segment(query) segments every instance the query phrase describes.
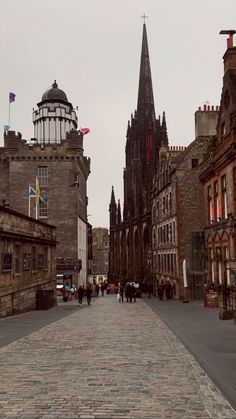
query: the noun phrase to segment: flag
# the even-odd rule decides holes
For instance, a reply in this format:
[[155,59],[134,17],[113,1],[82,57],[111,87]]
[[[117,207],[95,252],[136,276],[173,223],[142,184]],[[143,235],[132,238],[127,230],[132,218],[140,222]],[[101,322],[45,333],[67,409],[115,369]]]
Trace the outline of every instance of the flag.
[[37,205],[39,204],[40,194],[40,187],[37,175],[36,177],[36,192],[35,196],[36,204]]
[[4,133],[6,133],[10,128],[10,126],[8,125],[4,125]]
[[29,197],[36,197],[36,192],[34,188],[30,185],[29,186]]
[[40,202],[45,205],[47,204],[46,199],[41,196],[40,197]]
[[16,94],[15,94],[11,92],[9,94],[9,103],[11,103],[15,101]]
[[82,128],[80,129],[83,135],[85,135],[89,133],[90,131],[90,129],[88,128]]

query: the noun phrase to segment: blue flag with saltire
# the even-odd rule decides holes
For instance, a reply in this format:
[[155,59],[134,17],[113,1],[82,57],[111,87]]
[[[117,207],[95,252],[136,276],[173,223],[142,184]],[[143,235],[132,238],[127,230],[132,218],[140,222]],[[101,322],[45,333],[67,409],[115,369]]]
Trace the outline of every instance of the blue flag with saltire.
[[29,197],[35,197],[36,196],[36,192],[34,188],[30,185],[29,186]]

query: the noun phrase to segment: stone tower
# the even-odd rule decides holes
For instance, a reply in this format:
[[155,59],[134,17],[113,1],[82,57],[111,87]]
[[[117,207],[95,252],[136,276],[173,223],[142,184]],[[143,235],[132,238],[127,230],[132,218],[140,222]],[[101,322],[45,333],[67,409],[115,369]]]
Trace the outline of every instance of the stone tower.
[[[6,132],[4,136],[4,147],[0,148],[0,203],[7,199],[12,209],[35,218],[36,216],[35,199],[29,197],[29,186],[35,188],[36,178],[38,178],[42,200],[39,201],[38,216],[39,220],[57,226],[56,234],[58,242],[56,253],[60,261],[60,274],[64,274],[77,286],[78,280],[84,284],[87,279],[87,194],[86,190],[87,181],[90,171],[90,160],[83,155],[83,134],[77,128],[77,117],[74,110],[65,93],[55,83],[44,93],[38,105],[38,110],[33,112],[33,120],[35,132],[32,141],[27,143],[20,134],[13,131]],[[82,262],[82,267],[78,279],[77,277]]]

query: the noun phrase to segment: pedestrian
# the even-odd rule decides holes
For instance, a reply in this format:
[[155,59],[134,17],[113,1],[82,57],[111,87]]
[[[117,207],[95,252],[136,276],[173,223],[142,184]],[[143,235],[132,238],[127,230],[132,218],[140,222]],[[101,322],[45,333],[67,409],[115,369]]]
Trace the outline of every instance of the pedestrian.
[[127,283],[125,289],[125,296],[127,300],[127,303],[132,301],[132,287],[130,283]]
[[92,305],[91,304],[92,288],[90,284],[88,284],[86,289],[87,303],[88,305]]
[[119,288],[119,302],[120,302],[124,303],[123,302],[124,288],[122,284],[121,284]]
[[161,300],[163,300],[164,288],[164,284],[163,279],[162,281],[158,283],[158,296],[159,300],[163,301]]
[[136,302],[136,289],[133,283],[131,286],[131,302],[133,298],[134,302]]
[[80,285],[77,292],[78,296],[78,303],[81,304],[82,304],[82,302],[84,294],[84,288]]
[[61,289],[60,290],[61,293],[63,298],[63,302],[67,302],[67,291],[64,285],[63,285]]
[[165,288],[166,299],[169,300],[171,299],[172,290],[172,286],[170,282],[171,281],[167,281]]
[[148,284],[148,289],[147,287],[148,291],[148,298],[151,298],[152,296],[153,289],[152,288],[152,284]]
[[101,287],[101,295],[103,298],[104,294],[105,286],[102,282]]
[[96,287],[96,295],[98,298],[99,294],[99,290],[100,290],[99,284],[96,284],[95,289]]

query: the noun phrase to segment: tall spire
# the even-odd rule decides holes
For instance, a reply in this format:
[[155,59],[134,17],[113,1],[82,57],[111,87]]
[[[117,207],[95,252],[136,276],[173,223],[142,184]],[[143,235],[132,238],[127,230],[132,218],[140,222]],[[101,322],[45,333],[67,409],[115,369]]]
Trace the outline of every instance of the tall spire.
[[118,200],[117,211],[117,221],[119,225],[121,222],[121,213],[120,200]]
[[116,225],[117,217],[117,207],[115,198],[114,187],[112,186],[111,198],[109,207],[110,217],[110,227]]
[[116,205],[116,203],[114,191],[114,186],[112,186],[111,196],[110,205]]
[[144,22],[143,27],[143,32],[142,43],[141,58],[139,80],[138,101],[137,105],[137,109],[138,115],[146,118],[150,116],[152,121],[155,121],[155,112],[153,92],[152,83],[150,61],[149,56],[147,36],[146,28],[146,24]]

